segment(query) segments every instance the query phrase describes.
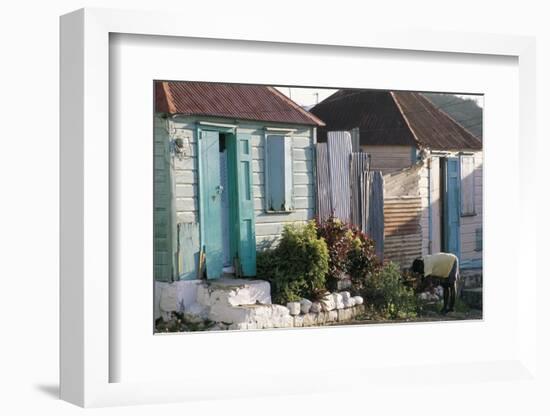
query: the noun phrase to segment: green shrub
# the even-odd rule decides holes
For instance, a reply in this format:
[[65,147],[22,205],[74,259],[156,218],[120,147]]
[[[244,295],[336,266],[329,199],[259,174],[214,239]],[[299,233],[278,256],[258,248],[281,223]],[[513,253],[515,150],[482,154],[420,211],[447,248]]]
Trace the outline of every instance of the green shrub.
[[333,216],[322,222],[317,225],[319,238],[321,237],[327,242],[329,257],[329,269],[327,279],[327,288],[331,291],[337,290],[339,281],[349,275],[352,282],[352,291],[357,293],[361,291],[365,282],[372,273],[378,269],[379,265],[374,248],[374,241],[368,238],[366,234],[356,227],[345,223]]
[[314,220],[302,225],[285,225],[279,244],[275,248],[257,253],[257,277],[269,281],[271,285],[271,293],[274,302],[282,304],[291,301],[297,301],[304,297],[311,297],[325,288],[328,265],[328,251],[326,242],[317,236],[317,229]]
[[367,303],[371,305],[374,309],[384,317],[393,319],[398,318],[416,317],[417,309],[417,299],[413,289],[405,284],[398,267],[394,263],[389,262],[367,279],[363,291],[363,295]]
[[365,287],[366,283],[374,273],[378,272],[381,266],[381,265],[376,255],[374,241],[370,239],[360,230],[354,228],[353,235],[352,246],[348,254],[348,273],[350,276],[352,284],[352,292],[361,293]]

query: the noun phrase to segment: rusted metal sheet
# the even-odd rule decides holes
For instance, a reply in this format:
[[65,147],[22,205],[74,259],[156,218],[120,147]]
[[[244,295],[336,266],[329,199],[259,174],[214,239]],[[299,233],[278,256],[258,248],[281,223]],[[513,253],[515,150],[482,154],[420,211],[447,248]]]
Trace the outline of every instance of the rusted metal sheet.
[[396,235],[385,238],[384,255],[385,260],[389,260],[400,265],[403,268],[411,266],[414,259],[421,256],[421,252],[422,238],[417,234],[410,234],[406,235]]
[[421,197],[398,197],[386,196],[384,200],[384,226],[385,230],[384,247],[384,258],[390,260],[399,264],[403,267],[409,267],[413,260],[422,254],[422,249],[421,214],[422,210]]
[[435,150],[457,150],[461,149],[478,150],[482,148],[481,141],[447,115],[432,104],[422,93],[401,91],[397,92],[375,90],[341,89],[309,110],[324,121],[326,126],[318,130],[318,141],[326,141],[327,131],[359,129],[360,145],[395,145],[414,146],[423,145]]
[[399,109],[416,138],[421,144],[435,150],[464,149],[481,150],[482,146],[481,141],[464,128],[449,116],[433,105],[423,94],[416,92],[391,92]]
[[324,126],[323,122],[314,115],[306,111],[279,91],[272,87],[258,85],[200,82],[156,81],[155,86],[155,111],[163,113],[187,115],[219,117],[225,118],[260,121],[267,121],[290,124],[296,124],[318,126]]
[[384,200],[384,227],[386,236],[420,233],[420,227],[421,211],[422,209],[420,197],[386,197]]
[[318,141],[326,141],[328,131],[338,131],[358,129],[361,145],[417,145],[414,137],[395,104],[390,92],[377,90],[341,89],[309,110],[326,123],[326,128],[318,129]]

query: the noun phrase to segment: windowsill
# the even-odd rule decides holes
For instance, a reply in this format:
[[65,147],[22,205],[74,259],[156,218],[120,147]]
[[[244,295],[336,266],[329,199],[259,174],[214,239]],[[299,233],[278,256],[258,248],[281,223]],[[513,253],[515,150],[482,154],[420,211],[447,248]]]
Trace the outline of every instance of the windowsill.
[[295,212],[295,210],[278,211],[270,210],[265,210],[264,212],[267,214],[289,214]]
[[461,217],[473,217],[477,215],[477,213],[473,212],[475,213],[469,213],[461,214]]

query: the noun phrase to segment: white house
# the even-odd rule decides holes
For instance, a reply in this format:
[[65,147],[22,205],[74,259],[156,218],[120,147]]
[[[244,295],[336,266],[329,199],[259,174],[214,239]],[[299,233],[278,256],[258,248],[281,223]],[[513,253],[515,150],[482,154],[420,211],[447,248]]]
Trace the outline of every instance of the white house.
[[462,269],[482,267],[482,216],[483,212],[482,171],[483,160],[481,140],[475,137],[445,113],[437,108],[421,93],[372,90],[340,90],[312,108],[311,112],[323,120],[327,124],[318,131],[319,142],[326,140],[327,131],[350,131],[354,140],[354,147],[368,153],[371,157],[371,169],[383,171],[384,175],[384,256],[399,263],[404,267],[409,266],[413,258],[420,255],[442,251],[453,252],[459,257]]
[[256,252],[278,238],[285,224],[305,221],[314,218],[315,200],[314,149],[317,128],[323,125],[322,121],[302,108],[272,87],[252,85],[194,82],[174,82],[156,81],[155,88],[154,134],[154,273],[158,293],[164,284],[176,284],[184,292],[178,299],[188,305],[194,302],[196,284],[201,278],[217,279],[226,274],[249,277],[256,275]]

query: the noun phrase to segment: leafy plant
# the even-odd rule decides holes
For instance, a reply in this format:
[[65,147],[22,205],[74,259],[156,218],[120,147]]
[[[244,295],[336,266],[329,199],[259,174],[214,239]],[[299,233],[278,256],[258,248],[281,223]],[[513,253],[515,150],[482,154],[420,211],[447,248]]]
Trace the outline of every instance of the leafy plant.
[[328,273],[326,277],[327,288],[333,292],[337,287],[339,280],[343,279],[347,270],[347,256],[350,246],[350,240],[346,235],[348,230],[343,223],[334,217],[331,217],[323,223],[317,222],[317,230],[318,236],[324,239],[328,248]]
[[392,319],[414,317],[417,313],[417,299],[413,289],[406,285],[396,264],[389,262],[372,275],[365,283],[363,294],[367,303],[371,304],[381,315]]
[[269,281],[271,285],[272,298],[277,303],[284,303],[299,300],[303,297],[314,297],[317,292],[325,288],[328,265],[328,250],[326,242],[321,238],[317,236],[317,229],[314,220],[301,225],[285,225],[278,245],[273,249],[257,253],[257,277]]
[[374,241],[368,238],[368,236],[355,226],[347,224],[332,215],[327,220],[317,224],[318,235],[326,241],[328,247],[329,259],[329,269],[327,279],[327,288],[332,291],[337,290],[339,281],[349,276],[352,282],[352,291],[356,292],[360,292],[369,276],[372,273],[378,268],[379,264],[375,254],[374,245]]
[[350,276],[352,284],[352,291],[358,293],[362,292],[369,278],[380,269],[381,265],[376,255],[374,241],[366,236],[361,230],[354,228],[353,233],[352,247],[348,254],[348,273]]

